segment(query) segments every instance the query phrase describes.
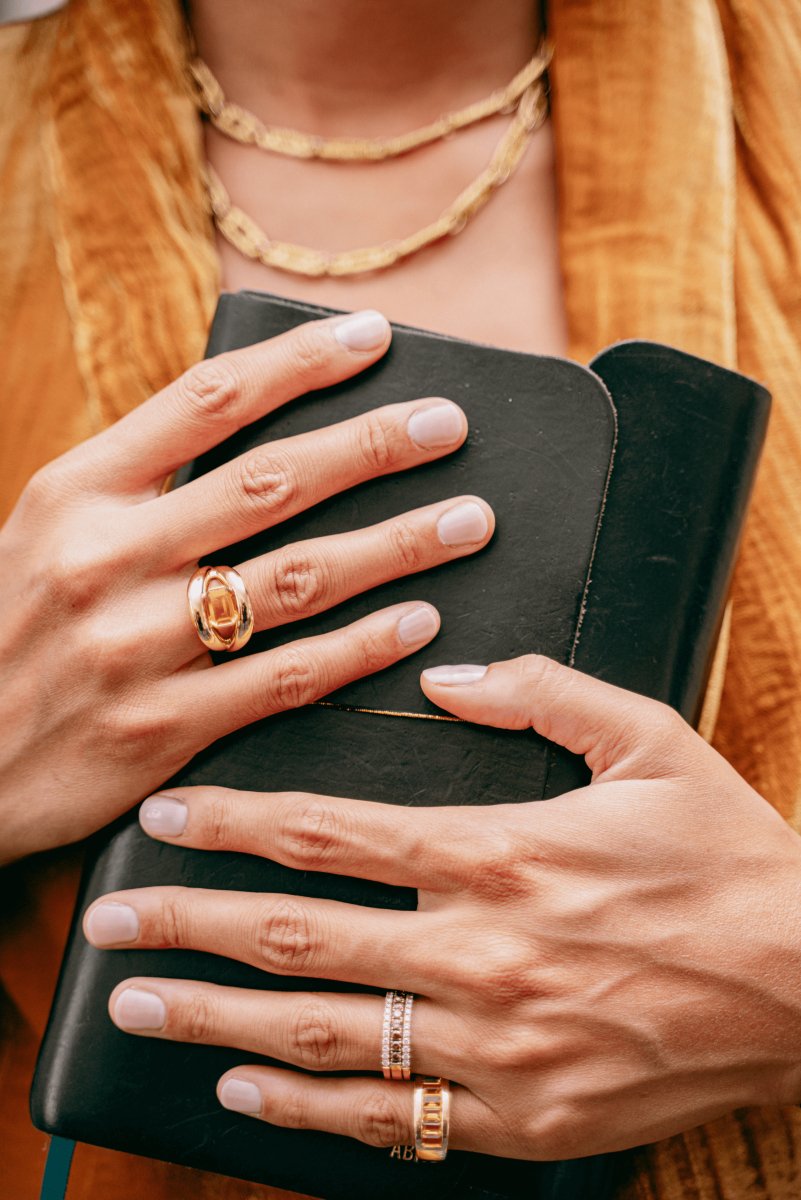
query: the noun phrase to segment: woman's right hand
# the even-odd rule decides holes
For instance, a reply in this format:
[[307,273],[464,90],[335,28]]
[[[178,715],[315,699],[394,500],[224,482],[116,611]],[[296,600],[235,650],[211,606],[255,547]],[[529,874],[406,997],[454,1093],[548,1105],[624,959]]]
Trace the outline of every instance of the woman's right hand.
[[[429,398],[391,405],[327,428],[264,445],[164,496],[161,483],[173,470],[254,420],[309,390],[334,384],[369,366],[388,348],[391,331],[386,320],[373,312],[308,322],[268,341],[201,362],[116,424],[48,465],[32,478],[0,535],[6,597],[0,655],[0,862],[83,838],[143,799],[210,742],[256,719],[302,705],[414,652],[437,634],[437,611],[422,602],[395,605],[331,633],[213,665],[190,620],[185,587],[199,559],[296,514],[326,497],[373,477],[434,460],[462,445],[467,427],[463,411],[445,399]],[[462,496],[410,512],[376,526],[284,547],[236,566],[248,587],[257,629],[275,627],[336,605],[353,594],[482,548],[493,532],[493,513],[483,501]]]

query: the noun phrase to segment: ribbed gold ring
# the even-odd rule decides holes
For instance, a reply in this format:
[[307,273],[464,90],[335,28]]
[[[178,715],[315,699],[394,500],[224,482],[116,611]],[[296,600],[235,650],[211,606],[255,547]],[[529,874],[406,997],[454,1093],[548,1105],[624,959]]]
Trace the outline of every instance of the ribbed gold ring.
[[414,1121],[415,1149],[419,1160],[440,1162],[446,1158],[448,1147],[450,1111],[450,1081],[439,1077],[416,1076],[414,1082]]
[[203,645],[211,650],[224,651],[236,651],[247,643],[253,631],[253,613],[245,585],[240,575],[232,568],[225,566],[203,566],[194,571],[188,583],[187,594],[190,611],[195,630]]

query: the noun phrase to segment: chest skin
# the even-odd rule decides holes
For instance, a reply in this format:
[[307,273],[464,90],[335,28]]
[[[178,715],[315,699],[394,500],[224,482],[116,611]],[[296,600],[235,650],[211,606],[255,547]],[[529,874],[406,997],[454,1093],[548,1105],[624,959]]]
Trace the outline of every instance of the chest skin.
[[[552,125],[547,121],[531,140],[517,169],[456,236],[449,236],[385,270],[348,277],[307,278],[248,260],[216,233],[223,290],[258,289],[300,300],[349,309],[376,307],[392,320],[516,350],[561,355],[567,352],[566,320],[558,254]],[[206,126],[206,154],[236,202],[273,238],[333,251],[378,244],[414,232],[436,218],[486,165],[510,117],[499,115],[407,155],[373,164],[325,163],[290,159],[239,145]]]

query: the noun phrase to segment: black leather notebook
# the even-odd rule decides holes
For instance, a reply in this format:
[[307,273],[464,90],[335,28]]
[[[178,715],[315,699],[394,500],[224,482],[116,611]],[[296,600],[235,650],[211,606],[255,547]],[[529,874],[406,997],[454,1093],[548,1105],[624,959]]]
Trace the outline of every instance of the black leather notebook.
[[[305,396],[254,424],[187,468],[183,480],[209,470],[250,446],[328,424],[390,402],[442,394],[461,404],[471,425],[467,444],[456,454],[419,469],[369,482],[235,548],[221,548],[212,561],[234,564],[279,544],[366,525],[429,502],[466,493],[481,495],[496,509],[497,535],[482,553],[387,585],[307,620],[254,636],[245,653],[341,625],[378,607],[406,599],[429,599],[442,613],[442,632],[425,650],[328,698],[332,706],[314,705],[249,727],[213,745],[183,770],[173,783],[212,783],[259,790],[304,790],[405,804],[488,804],[552,797],[588,779],[584,763],[535,735],[353,710],[433,714],[417,683],[423,666],[452,662],[488,662],[536,651],[673,705],[691,722],[697,718],[770,404],[766,391],[752,380],[661,344],[626,341],[601,352],[588,369],[570,361],[505,350],[395,324],[386,356],[350,381]],[[163,883],[326,896],[361,904],[414,907],[415,893],[368,882],[300,872],[252,857],[184,850],[149,840],[133,814],[96,837],[88,860],[71,936],[32,1091],[32,1114],[38,1128],[69,1137],[336,1200],[464,1197],[541,1200],[600,1200],[607,1192],[610,1156],[541,1165],[451,1151],[443,1164],[419,1163],[333,1135],[276,1128],[223,1110],[215,1099],[215,1083],[224,1070],[258,1057],[233,1050],[130,1037],[112,1025],[105,1006],[113,986],[130,975],[175,976],[257,988],[349,990],[338,984],[272,976],[212,955],[175,951],[96,951],[85,942],[78,922],[88,903],[109,890]],[[222,296],[209,339],[208,355],[270,337],[308,319],[338,311],[255,292]]]

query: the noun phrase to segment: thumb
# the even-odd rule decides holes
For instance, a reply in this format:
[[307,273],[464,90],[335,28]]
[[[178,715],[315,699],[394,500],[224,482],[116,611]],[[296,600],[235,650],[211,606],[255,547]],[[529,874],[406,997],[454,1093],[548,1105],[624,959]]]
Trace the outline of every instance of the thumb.
[[596,782],[614,772],[617,777],[663,777],[676,771],[669,766],[675,762],[675,748],[693,737],[691,729],[673,708],[656,701],[599,680],[541,655],[529,655],[484,667],[475,665],[442,666],[425,669],[420,679],[424,695],[444,709],[468,721],[508,729],[532,728],[544,737],[585,758]]

